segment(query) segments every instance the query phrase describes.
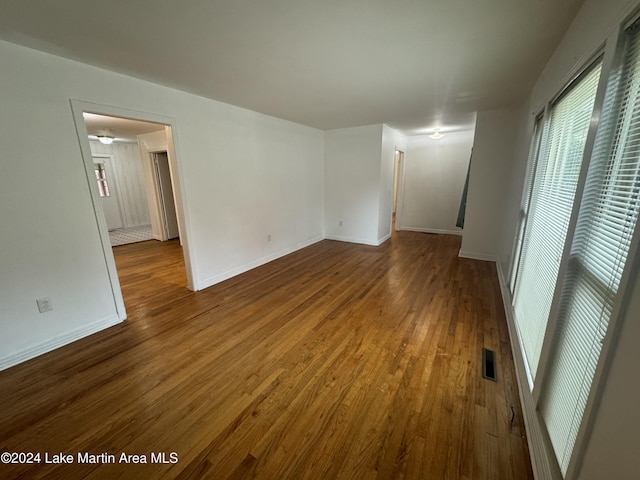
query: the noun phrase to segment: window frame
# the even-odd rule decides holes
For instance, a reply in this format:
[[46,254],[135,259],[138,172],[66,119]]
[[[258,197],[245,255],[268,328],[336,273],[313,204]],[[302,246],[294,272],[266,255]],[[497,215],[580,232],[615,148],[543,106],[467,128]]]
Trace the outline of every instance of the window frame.
[[[624,65],[625,44],[628,28],[640,20],[640,8],[629,19],[619,24],[600,47],[564,85],[552,99],[545,104],[542,115],[542,131],[539,145],[534,145],[535,129],[531,131],[531,148],[536,147],[537,151],[533,158],[535,165],[531,167],[527,164],[525,176],[532,170],[534,178],[530,185],[526,176],[523,185],[523,197],[532,193],[527,188],[533,189],[539,154],[543,149],[552,108],[591,67],[602,57],[602,67],[578,180],[551,306],[546,328],[537,372],[533,382],[529,372],[526,356],[522,358],[529,382],[529,391],[523,393],[529,395],[535,409],[533,419],[540,431],[545,453],[552,478],[563,478],[544,420],[540,411],[541,395],[548,381],[550,355],[558,326],[560,302],[563,284],[571,258],[571,251],[590,164],[593,157],[603,114],[605,101],[610,92],[612,78]],[[595,419],[595,415],[605,387],[605,381],[613,360],[613,353],[619,337],[621,323],[626,315],[632,279],[640,282],[640,219],[631,237],[626,263],[623,268],[618,290],[589,393],[564,480],[574,480],[579,475]],[[518,251],[517,244],[522,222],[525,222],[522,235],[526,234],[529,211],[523,217],[521,208],[513,245],[508,289],[512,296],[517,284],[517,276],[522,250]],[[516,334],[520,355],[525,355],[519,334]],[[615,111],[611,114],[617,116],[619,112]]]

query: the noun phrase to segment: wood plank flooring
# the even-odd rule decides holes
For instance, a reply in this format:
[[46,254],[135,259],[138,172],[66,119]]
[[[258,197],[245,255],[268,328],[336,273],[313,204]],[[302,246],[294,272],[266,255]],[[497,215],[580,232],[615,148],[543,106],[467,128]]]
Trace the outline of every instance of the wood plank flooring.
[[[532,479],[507,331],[494,264],[459,258],[460,237],[399,232],[379,248],[326,240],[200,292],[188,292],[178,243],[144,242],[115,248],[129,321],[0,373],[0,452],[41,452],[41,463],[0,466],[0,478],[67,479],[83,478],[276,479]],[[494,349],[497,359],[497,383],[482,378],[481,348]],[[119,463],[122,453],[150,456],[165,452],[167,463]],[[73,465],[44,464],[44,453],[73,455]],[[78,463],[78,453],[103,454],[100,464]]]

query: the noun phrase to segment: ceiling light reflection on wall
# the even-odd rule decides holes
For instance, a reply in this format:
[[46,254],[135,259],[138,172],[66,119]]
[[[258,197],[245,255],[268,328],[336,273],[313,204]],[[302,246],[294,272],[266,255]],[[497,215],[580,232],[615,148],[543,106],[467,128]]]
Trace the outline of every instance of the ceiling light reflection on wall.
[[98,135],[97,137],[100,142],[105,145],[109,145],[113,143],[114,139],[114,137],[105,135]]
[[437,129],[434,129],[434,133],[428,136],[432,139],[434,140],[438,140],[442,139],[445,135],[441,133],[439,128],[435,128]]

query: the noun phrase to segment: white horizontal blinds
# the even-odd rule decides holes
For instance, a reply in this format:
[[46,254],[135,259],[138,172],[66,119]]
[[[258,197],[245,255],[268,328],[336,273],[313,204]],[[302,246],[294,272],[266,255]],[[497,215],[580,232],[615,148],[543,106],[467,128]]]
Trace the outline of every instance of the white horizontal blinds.
[[[621,87],[621,101],[615,98],[610,102],[617,105],[610,114],[605,113],[602,118],[610,118],[614,123],[613,142],[598,135],[572,244],[569,264],[563,287],[556,334],[552,346],[550,361],[551,366],[540,401],[540,409],[562,472],[566,474],[593,380],[602,344],[617,297],[618,289],[638,215],[640,152],[640,35],[632,29],[627,49]],[[598,148],[599,144],[604,144],[607,148]]]
[[534,129],[527,162],[527,168],[525,176],[525,181],[523,193],[521,201],[518,228],[516,235],[516,240],[513,253],[513,261],[511,273],[510,284],[511,293],[514,293],[517,280],[517,274],[519,269],[520,259],[530,201],[534,177],[543,129],[543,115],[539,115],[536,119],[534,125]]
[[573,203],[601,70],[601,62],[598,62],[565,92],[563,96],[553,105],[547,130],[544,136],[535,176],[522,255],[514,299],[515,321],[523,348],[523,353],[529,368],[532,381],[535,377],[548,318],[556,284],[560,262],[565,244],[567,229],[573,207]]

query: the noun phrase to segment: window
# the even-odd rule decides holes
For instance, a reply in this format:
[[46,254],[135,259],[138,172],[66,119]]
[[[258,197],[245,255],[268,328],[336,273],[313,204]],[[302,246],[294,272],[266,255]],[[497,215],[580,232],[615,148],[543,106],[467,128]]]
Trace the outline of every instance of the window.
[[[514,320],[529,377],[533,401],[541,425],[546,432],[561,475],[574,477],[576,443],[586,428],[584,417],[592,397],[593,383],[601,361],[602,347],[620,305],[621,289],[629,269],[627,264],[640,209],[640,21],[625,31],[624,52],[609,52],[610,76],[601,78],[602,62],[598,61],[569,86],[550,107],[546,116],[535,123],[521,208],[521,219],[514,245],[514,263],[511,275]],[[602,110],[593,115],[597,89],[607,81],[606,96],[597,97]],[[593,140],[592,148],[586,149],[587,136]]]
[[517,280],[518,269],[520,262],[524,237],[525,233],[533,183],[543,128],[543,115],[541,114],[535,120],[534,128],[527,165],[524,188],[519,215],[519,221],[512,256],[512,260],[511,275],[509,283],[511,293],[514,294]]
[[569,88],[552,107],[547,128],[543,135],[531,197],[530,211],[526,228],[514,297],[514,309],[515,321],[529,373],[530,385],[534,382],[538,365],[566,238],[568,225],[573,209],[573,202],[582,163],[584,149],[589,128],[601,69],[601,62],[598,62]]
[[[607,101],[614,104],[600,128],[604,133],[598,136],[589,168],[575,232],[573,236],[567,270],[564,276],[556,330],[550,353],[550,367],[540,399],[540,409],[562,472],[566,473],[592,385],[602,346],[618,297],[618,292],[637,220],[640,182],[640,31],[637,27],[628,31],[628,44],[620,86]],[[607,120],[615,127],[608,133]]]
[[101,197],[110,197],[109,187],[108,186],[104,164],[98,162],[95,166],[95,174],[97,182],[99,195]]

